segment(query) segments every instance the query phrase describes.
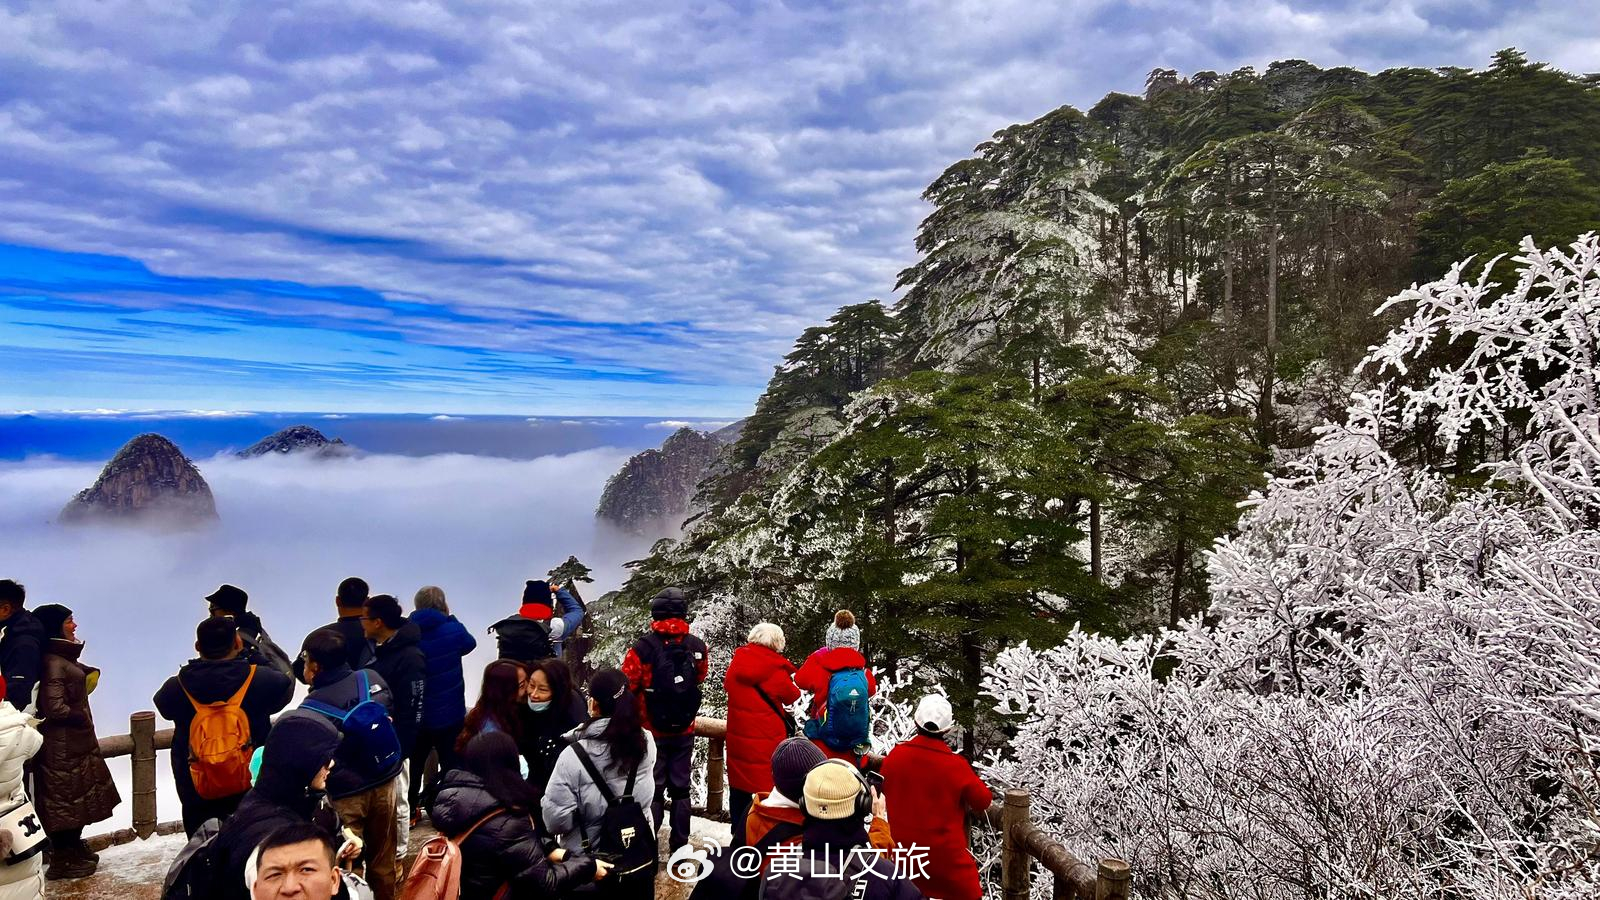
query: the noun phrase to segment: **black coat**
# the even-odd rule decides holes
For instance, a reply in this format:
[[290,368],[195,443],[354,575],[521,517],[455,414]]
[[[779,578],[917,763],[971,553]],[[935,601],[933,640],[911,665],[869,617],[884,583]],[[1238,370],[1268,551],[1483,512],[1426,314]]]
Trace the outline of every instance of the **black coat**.
[[[462,843],[461,897],[465,898],[492,897],[501,886],[510,882],[512,899],[563,896],[576,887],[593,881],[595,866],[593,859],[579,854],[558,863],[550,863],[530,814],[506,812],[486,821]],[[459,769],[447,773],[429,814],[438,832],[450,837],[458,836],[493,810],[504,809],[475,774]]]
[[290,823],[315,821],[333,834],[337,829],[337,814],[328,806],[326,793],[308,789],[317,772],[333,758],[340,739],[339,731],[324,717],[304,711],[292,711],[281,717],[269,735],[256,785],[244,797],[237,811],[226,820],[212,847],[215,883],[208,896],[220,900],[250,900],[243,879],[245,865],[252,851],[277,828]]
[[[336,757],[337,763],[329,778],[327,789],[329,796],[336,800],[352,796],[387,782],[398,774],[399,765],[386,772],[366,772],[366,765],[342,743]],[[341,710],[350,710],[365,698],[359,694],[359,682],[355,672],[342,666],[337,669],[319,673],[306,700],[313,700]],[[367,673],[371,698],[393,712],[392,692],[379,674],[368,668]],[[322,713],[306,709],[309,714],[318,716],[338,727],[338,723]]]
[[[160,715],[174,723],[171,759],[175,782],[181,801],[188,804],[200,799],[194,790],[188,766],[189,733],[196,711],[184,689],[202,704],[227,700],[243,686],[252,664],[241,659],[210,660],[196,659],[187,663],[156,692],[152,700]],[[241,706],[249,721],[252,747],[262,746],[271,727],[271,716],[284,708],[293,697],[293,683],[289,677],[268,666],[257,665],[249,689],[244,695]]]
[[403,753],[410,758],[423,717],[425,683],[427,674],[427,661],[420,645],[420,627],[407,621],[391,638],[375,648],[376,658],[371,667],[380,674],[393,693],[392,716]]
[[[344,640],[346,653],[347,665],[353,670],[370,667],[374,659],[371,642],[366,638],[361,622],[361,616],[342,616],[336,621],[315,630],[327,629],[338,632]],[[293,676],[304,683],[304,662],[297,656],[292,662]]]
[[554,657],[555,653],[551,622],[529,619],[519,615],[513,615],[495,623],[489,630],[497,636],[498,658],[512,660],[526,664]]
[[41,677],[43,650],[46,638],[42,624],[28,610],[18,610],[11,618],[0,624],[0,671],[4,676],[6,684],[6,698],[19,710],[26,710],[33,699],[34,690]]
[[517,740],[520,751],[529,764],[528,779],[542,794],[562,752],[569,744],[565,737],[568,732],[589,721],[583,698],[574,692],[565,707],[560,709],[554,704],[544,712],[534,712],[524,703],[519,708],[521,727]]

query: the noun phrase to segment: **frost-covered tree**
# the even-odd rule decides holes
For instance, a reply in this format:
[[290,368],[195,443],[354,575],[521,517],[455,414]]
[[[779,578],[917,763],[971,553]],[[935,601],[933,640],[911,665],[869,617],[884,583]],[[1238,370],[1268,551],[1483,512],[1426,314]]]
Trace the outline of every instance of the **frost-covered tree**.
[[[1019,723],[1010,749],[989,762],[989,776],[1034,791],[1034,811],[1086,855],[1120,855],[1134,866],[1139,890],[1149,896],[1284,898],[1340,897],[1583,898],[1600,892],[1600,533],[1600,394],[1593,357],[1600,346],[1600,240],[1589,234],[1567,248],[1540,251],[1525,241],[1511,282],[1495,278],[1503,267],[1458,265],[1440,280],[1399,293],[1390,304],[1406,318],[1366,360],[1374,386],[1353,396],[1346,422],[1325,425],[1309,455],[1252,500],[1238,537],[1220,542],[1210,560],[1214,601],[1209,614],[1154,636],[1119,641],[1079,631],[1060,647],[1008,649],[990,671],[987,689]],[[1522,441],[1477,484],[1459,484],[1437,471],[1411,469],[1389,452],[1388,443],[1427,415],[1449,445],[1486,423],[1527,422]],[[1461,346],[1459,362],[1409,379],[1402,377],[1439,342]]]

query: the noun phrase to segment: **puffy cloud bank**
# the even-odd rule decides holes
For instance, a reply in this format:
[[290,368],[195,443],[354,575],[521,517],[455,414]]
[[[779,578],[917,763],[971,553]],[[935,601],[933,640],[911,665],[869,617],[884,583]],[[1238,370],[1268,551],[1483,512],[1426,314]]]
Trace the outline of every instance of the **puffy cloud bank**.
[[[480,649],[468,662],[470,676],[494,655],[485,627],[516,608],[524,579],[538,577],[573,553],[594,568],[597,582],[584,591],[591,598],[621,581],[621,564],[639,546],[597,529],[591,514],[605,479],[627,457],[624,451],[605,449],[522,461],[463,455],[414,458],[378,455],[349,460],[211,458],[197,461],[217,499],[221,525],[202,532],[164,533],[109,527],[63,527],[52,523],[64,502],[95,479],[100,465],[39,459],[0,466],[0,575],[26,584],[31,606],[55,601],[73,607],[86,647],[83,660],[104,670],[92,702],[101,734],[126,732],[128,712],[150,708],[150,696],[193,652],[193,628],[205,614],[204,596],[223,581],[242,585],[273,636],[293,654],[305,632],[334,618],[333,593],[342,577],[360,575],[378,592],[394,593],[408,607],[417,588],[432,583],[444,588],[456,615],[479,637]],[[163,760],[161,817],[175,818],[177,809]],[[130,805],[125,802],[115,822],[125,824]]]

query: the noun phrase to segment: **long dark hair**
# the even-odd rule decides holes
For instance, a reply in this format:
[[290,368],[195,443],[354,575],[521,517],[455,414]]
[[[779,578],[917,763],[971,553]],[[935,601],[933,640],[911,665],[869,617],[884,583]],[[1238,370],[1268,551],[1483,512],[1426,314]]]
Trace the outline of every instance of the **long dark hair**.
[[538,791],[522,778],[519,761],[520,755],[515,739],[503,732],[492,732],[477,735],[470,740],[462,752],[462,766],[483,781],[487,790],[499,804],[514,812],[528,812],[536,808],[539,800]]
[[536,661],[530,665],[528,673],[530,680],[534,672],[543,673],[550,688],[552,704],[549,711],[566,714],[572,705],[573,693],[572,679],[570,669],[562,660],[553,657]]
[[515,739],[520,734],[520,717],[517,710],[518,696],[524,677],[524,670],[520,663],[509,660],[496,660],[485,666],[479,700],[468,713],[456,747],[458,752],[463,752],[467,744],[482,731],[486,719],[492,719],[501,730],[507,732]]
[[628,677],[615,668],[602,668],[590,680],[590,696],[599,708],[600,717],[610,719],[599,739],[608,746],[612,767],[622,774],[631,771],[643,762],[647,751],[647,742],[637,701],[630,693]]

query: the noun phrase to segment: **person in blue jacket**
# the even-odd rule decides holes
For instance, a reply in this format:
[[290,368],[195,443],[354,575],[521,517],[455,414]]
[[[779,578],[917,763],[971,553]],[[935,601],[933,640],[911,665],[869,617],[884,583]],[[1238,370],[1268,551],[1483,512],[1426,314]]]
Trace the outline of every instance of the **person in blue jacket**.
[[451,615],[444,591],[439,587],[430,585],[419,589],[414,598],[414,611],[408,619],[421,631],[420,645],[427,663],[421,726],[412,752],[409,796],[412,824],[418,823],[420,808],[431,807],[438,784],[432,782],[424,793],[423,776],[428,755],[437,753],[440,777],[458,764],[455,746],[466,715],[463,659],[476,648],[477,642],[464,625]]

